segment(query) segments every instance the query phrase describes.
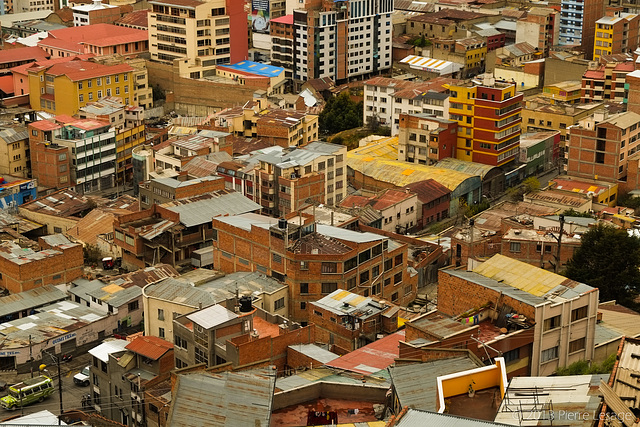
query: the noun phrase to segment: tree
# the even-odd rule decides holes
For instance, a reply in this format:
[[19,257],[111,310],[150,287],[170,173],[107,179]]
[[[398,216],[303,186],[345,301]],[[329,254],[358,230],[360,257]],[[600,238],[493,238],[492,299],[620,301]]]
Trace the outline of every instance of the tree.
[[629,235],[626,230],[615,228],[607,225],[599,224],[582,235],[582,244],[567,265],[566,276],[576,281],[584,283],[600,289],[600,301],[615,300],[624,305],[632,305],[634,297],[640,289],[640,239]]
[[363,102],[353,102],[346,91],[336,97],[330,98],[319,117],[319,121],[320,131],[331,134],[337,133],[349,129],[361,127],[363,123]]

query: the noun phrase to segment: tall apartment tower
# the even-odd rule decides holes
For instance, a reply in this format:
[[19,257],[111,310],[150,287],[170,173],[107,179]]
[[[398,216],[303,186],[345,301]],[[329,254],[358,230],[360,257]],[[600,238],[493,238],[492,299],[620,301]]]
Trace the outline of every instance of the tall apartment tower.
[[182,77],[200,78],[213,71],[218,64],[231,64],[247,59],[248,51],[247,15],[244,10],[243,2],[235,0],[211,0],[207,1],[191,0],[151,0],[152,10],[149,16],[149,49],[152,60],[172,64],[175,59],[188,60],[179,62],[179,72]]
[[293,73],[294,79],[299,82],[319,78],[328,77],[339,82],[355,77],[373,75],[392,67],[391,47],[392,43],[392,24],[393,0],[307,0],[304,9],[294,10],[294,35],[295,39],[294,58],[295,68]]
[[640,15],[636,14],[624,13],[622,7],[609,7],[606,11],[606,15],[596,21],[596,26],[595,41],[593,55],[593,60],[598,60],[601,56],[608,55],[618,54],[635,51],[639,44],[639,37]]
[[593,53],[596,21],[605,15],[605,0],[561,0],[561,7],[559,45],[581,45],[589,60]]
[[474,80],[467,84],[457,86],[453,85],[449,86],[450,91],[449,116],[450,120],[458,121],[457,143],[455,157],[462,160],[503,167],[514,161],[519,151],[522,118],[521,117],[523,94],[517,92],[515,84],[497,82],[490,76],[480,80]]

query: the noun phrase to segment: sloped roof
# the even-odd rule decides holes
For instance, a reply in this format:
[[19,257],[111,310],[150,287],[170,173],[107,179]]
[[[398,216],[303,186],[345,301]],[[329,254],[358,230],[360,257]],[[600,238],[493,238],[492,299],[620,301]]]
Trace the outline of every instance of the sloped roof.
[[139,336],[131,342],[125,347],[128,350],[153,360],[157,360],[167,352],[173,348],[173,344],[163,339],[153,336]]
[[450,194],[452,192],[447,188],[433,179],[429,179],[427,180],[421,181],[409,184],[403,187],[416,194],[421,203],[427,203],[439,198]]
[[398,342],[405,340],[405,331],[402,330],[375,341],[369,344],[326,364],[334,368],[341,369],[365,375],[370,375],[375,372],[385,369],[391,365],[398,356]]
[[180,222],[188,227],[210,222],[212,218],[217,216],[232,215],[258,211],[262,208],[260,205],[252,201],[240,193],[230,190],[221,190],[214,193],[210,193],[185,199],[175,200],[160,205],[180,215]]
[[101,23],[84,26],[71,27],[50,31],[48,37],[38,44],[44,46],[50,46],[80,52],[84,50],[83,45],[108,46],[149,40],[147,31],[133,28],[118,26],[110,24]]
[[186,427],[218,427],[250,425],[256,427],[268,427],[270,423],[276,372],[266,369],[257,371],[225,372],[215,374],[207,372],[203,372],[178,375],[177,381],[172,398],[172,403],[167,425]]
[[18,61],[24,61],[31,60],[36,61],[45,60],[49,58],[49,54],[39,47],[23,47],[25,48],[10,49],[0,50],[0,64],[4,64],[13,62]]
[[110,354],[119,352],[124,350],[129,343],[129,341],[118,339],[111,340],[105,341],[103,343],[89,350],[89,354],[95,357],[104,362],[107,362]]
[[188,319],[206,329],[211,329],[238,318],[239,316],[233,312],[218,304],[216,304],[211,306],[187,315]]
[[124,209],[111,209],[109,210],[98,208],[93,210],[77,222],[77,225],[67,231],[67,235],[86,244],[96,244],[99,235],[113,232],[113,221],[117,216],[134,212]]
[[114,74],[130,72],[134,70],[132,67],[124,63],[115,65],[105,65],[88,61],[78,60],[73,60],[68,62],[51,65],[45,73],[56,76],[65,75],[72,81],[78,81],[96,77],[100,77]]
[[492,171],[496,171],[501,172],[500,168],[475,162],[465,161],[448,157],[450,158],[445,158],[436,163],[436,167],[448,169],[471,175],[480,176],[483,180],[487,174]]
[[131,12],[125,15],[120,19],[115,22],[115,25],[124,26],[130,26],[146,28],[148,27],[148,15],[151,10],[145,9]]

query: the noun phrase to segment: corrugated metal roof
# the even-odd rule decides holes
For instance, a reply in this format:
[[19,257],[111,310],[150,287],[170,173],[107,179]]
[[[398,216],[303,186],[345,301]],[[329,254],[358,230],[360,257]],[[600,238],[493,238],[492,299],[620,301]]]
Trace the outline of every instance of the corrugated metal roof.
[[173,348],[173,344],[160,338],[152,336],[139,336],[127,345],[126,349],[134,353],[139,354],[153,360],[157,360],[165,354],[165,353]]
[[167,425],[185,427],[212,427],[241,426],[268,427],[270,423],[275,379],[275,371],[267,370],[260,371],[226,372],[217,374],[207,373],[198,373],[178,375],[168,421]]
[[475,162],[465,161],[452,158],[445,158],[436,163],[436,167],[448,169],[475,176],[479,176],[483,179],[489,172],[494,171],[501,173],[503,173],[500,168]]
[[447,414],[443,414],[415,409],[409,409],[400,419],[395,425],[398,427],[422,427],[427,426],[450,427],[481,427],[506,426],[506,424],[501,424],[488,421],[471,419]]
[[[539,297],[549,294],[553,290],[558,291],[557,287],[561,286],[567,290],[579,284],[570,280],[565,277],[503,255],[497,254],[474,269],[473,271],[485,277],[490,278],[503,283],[509,286],[522,290],[532,295]],[[580,287],[582,292],[587,292],[595,289],[585,285]]]
[[129,343],[130,342],[126,340],[116,339],[105,341],[99,345],[89,350],[89,354],[95,357],[104,362],[107,362],[110,354],[119,352],[124,351]]
[[362,243],[386,240],[387,238],[383,236],[369,232],[359,232],[328,225],[317,224],[316,228],[317,232],[326,236],[353,242]]
[[517,300],[533,306],[544,303],[546,299],[531,294],[522,290],[497,281],[472,271],[450,269],[446,269],[444,273],[460,278],[487,288],[493,289]]
[[180,215],[180,222],[187,227],[190,227],[211,222],[213,217],[228,215],[234,215],[258,211],[262,208],[260,205],[252,201],[238,192],[216,192],[194,198],[177,200],[160,205]]
[[327,363],[339,357],[338,355],[333,353],[326,349],[314,344],[297,344],[289,346],[289,348],[309,357],[312,359],[322,363]]
[[399,353],[398,348],[399,342],[405,339],[405,331],[402,330],[378,340],[351,352],[327,364],[327,366],[354,372],[365,375],[370,375],[384,369],[393,364]]
[[0,297],[0,318],[18,312],[25,310],[30,310],[31,308],[50,304],[59,301],[67,300],[67,294],[52,285],[45,285],[45,286],[18,293],[10,295],[4,297]]
[[402,187],[412,183],[426,180],[433,179],[453,191],[457,189],[461,184],[467,180],[477,180],[480,186],[480,178],[464,173],[436,167],[418,164],[409,164],[405,162],[395,161],[383,159],[378,159],[372,156],[364,156],[354,155],[351,151],[347,153],[348,166],[357,171],[378,181],[387,182],[399,187]]
[[216,303],[214,297],[204,290],[195,287],[182,281],[171,278],[168,278],[158,283],[145,288],[145,294],[150,297],[164,300],[196,308],[201,304],[207,306]]
[[402,407],[407,406],[417,409],[433,411],[437,410],[437,377],[477,368],[479,367],[470,357],[458,357],[449,359],[435,360],[430,362],[392,367],[389,369],[393,386]]
[[383,311],[380,305],[374,302],[372,298],[362,296],[342,289],[339,289],[318,300],[310,303],[323,308],[338,315],[345,315],[349,314],[365,318]]
[[15,142],[24,140],[29,138],[29,135],[25,127],[10,127],[8,128],[3,128],[0,132],[0,138],[6,142],[10,144]]
[[238,318],[238,315],[232,312],[221,305],[216,304],[193,313],[187,315],[186,317],[190,320],[206,329],[210,329],[230,321]]

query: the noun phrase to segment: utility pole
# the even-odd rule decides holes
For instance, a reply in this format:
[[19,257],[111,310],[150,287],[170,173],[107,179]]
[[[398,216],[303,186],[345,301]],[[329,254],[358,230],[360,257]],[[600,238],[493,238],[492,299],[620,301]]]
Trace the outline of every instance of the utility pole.
[[[47,351],[44,349],[40,351],[49,355],[57,366],[58,371],[57,375],[58,379],[59,403],[60,410],[60,414],[58,417],[58,425],[61,425],[61,421],[60,417],[64,412],[63,408],[62,391],[61,372],[60,361],[60,357],[57,357]],[[41,364],[40,370],[45,370],[46,366]]]
[[32,354],[32,337],[33,336],[29,335],[29,353],[30,359],[29,357],[30,365],[30,370],[31,378],[33,378],[33,362],[34,360]]
[[555,259],[556,262],[554,268],[554,273],[558,273],[560,263],[561,247],[561,243],[562,237],[565,221],[564,215],[560,213],[559,217],[560,225],[560,230],[558,238],[557,253]]

